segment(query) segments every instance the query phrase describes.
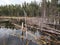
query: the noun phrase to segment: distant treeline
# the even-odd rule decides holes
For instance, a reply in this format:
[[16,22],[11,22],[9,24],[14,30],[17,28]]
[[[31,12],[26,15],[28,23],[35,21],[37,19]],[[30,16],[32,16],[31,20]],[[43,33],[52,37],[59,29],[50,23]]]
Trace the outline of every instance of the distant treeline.
[[26,12],[27,16],[41,16],[41,14],[40,5],[35,2],[28,3],[24,2],[26,3],[22,4],[22,6],[17,4],[15,5],[10,5],[0,6],[0,16],[24,16],[24,10]]
[[[0,9],[0,16],[25,16],[24,12],[26,12],[27,16],[34,16],[32,17],[37,16],[42,16],[41,12],[42,14],[41,10],[42,11],[41,7],[42,8],[40,4],[38,4],[35,0],[34,2],[28,3],[25,2],[21,5],[17,4],[15,5],[6,5],[2,6],[1,4]],[[49,7],[49,6],[51,3],[50,2],[46,2],[48,10],[50,10]],[[57,9],[60,13],[60,4],[56,5],[59,7]],[[50,15],[49,13],[48,15]]]

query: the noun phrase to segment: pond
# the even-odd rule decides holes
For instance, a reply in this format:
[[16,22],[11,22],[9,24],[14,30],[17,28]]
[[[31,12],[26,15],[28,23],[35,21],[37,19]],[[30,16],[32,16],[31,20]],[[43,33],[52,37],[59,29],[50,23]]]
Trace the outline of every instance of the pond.
[[[22,32],[20,29],[16,30],[16,29],[4,28],[0,28],[0,45],[26,45],[27,41],[28,43],[28,45],[39,45],[37,44],[31,40],[33,39],[34,41],[34,38],[28,34],[27,33],[28,37],[27,36],[28,40],[28,41],[25,39],[22,40],[22,39],[16,36],[12,36],[15,34],[18,35],[16,34],[20,34],[21,36]],[[38,31],[35,33],[38,37],[39,34],[38,33],[37,35]],[[26,36],[26,33],[24,31],[24,36]]]

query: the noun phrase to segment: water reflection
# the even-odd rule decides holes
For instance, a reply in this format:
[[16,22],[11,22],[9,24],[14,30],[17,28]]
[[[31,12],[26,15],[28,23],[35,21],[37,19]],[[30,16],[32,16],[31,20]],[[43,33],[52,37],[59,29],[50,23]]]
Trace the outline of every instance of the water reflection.
[[41,36],[40,32],[37,30],[35,33],[36,36],[39,37]]
[[[0,45],[4,45],[2,44],[7,45],[24,45],[22,44],[26,45],[26,39],[25,39],[22,41],[23,40],[18,37],[10,35],[13,34],[13,35],[16,34],[20,34],[21,36],[22,32],[20,29],[16,30],[16,29],[4,28],[0,28]],[[33,39],[33,37],[28,34],[28,39],[31,39],[30,40],[30,41],[28,40],[29,44],[27,45],[37,45],[37,44],[31,41]],[[25,37],[25,33],[24,31],[24,35]],[[4,42],[5,42],[5,43],[4,44]]]
[[10,36],[8,35],[13,33],[13,30],[11,29],[4,28],[0,28],[0,38],[4,37],[5,35],[5,37]]

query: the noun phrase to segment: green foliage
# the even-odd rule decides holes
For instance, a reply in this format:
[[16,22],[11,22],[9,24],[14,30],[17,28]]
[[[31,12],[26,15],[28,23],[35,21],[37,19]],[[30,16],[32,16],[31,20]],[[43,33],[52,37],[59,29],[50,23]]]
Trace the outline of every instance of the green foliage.
[[56,5],[59,7],[57,9],[60,13],[60,4]]
[[17,5],[16,3],[16,5],[12,5],[0,6],[0,16],[24,16],[24,10],[27,14],[27,16],[37,16],[41,15],[40,11],[40,7],[36,2],[26,3],[25,1],[24,5],[23,3],[21,7],[21,5]]

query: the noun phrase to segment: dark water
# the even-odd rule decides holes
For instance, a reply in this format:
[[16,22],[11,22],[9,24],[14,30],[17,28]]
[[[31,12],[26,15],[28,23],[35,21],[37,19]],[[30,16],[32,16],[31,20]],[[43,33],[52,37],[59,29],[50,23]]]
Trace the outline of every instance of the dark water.
[[[15,33],[19,33],[21,36],[22,31],[14,29],[11,29],[7,28],[9,29],[5,28],[0,28],[0,45],[26,45],[27,41],[26,39],[23,39],[23,40],[20,38],[16,36],[12,36],[11,34]],[[30,40],[28,40],[28,44],[29,45],[39,45],[35,43]],[[33,38],[31,37],[30,37],[31,39]],[[28,37],[29,37],[29,36],[28,35]]]

